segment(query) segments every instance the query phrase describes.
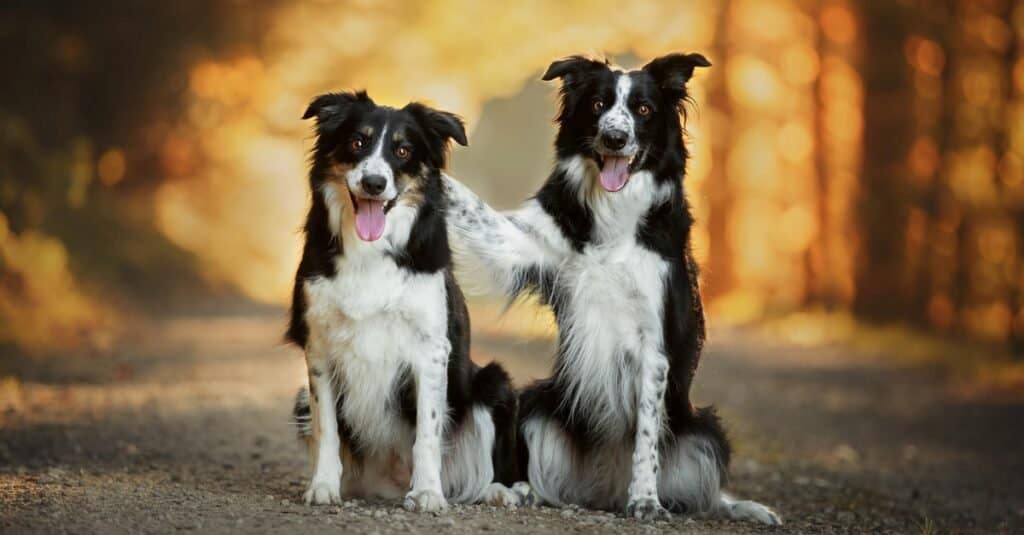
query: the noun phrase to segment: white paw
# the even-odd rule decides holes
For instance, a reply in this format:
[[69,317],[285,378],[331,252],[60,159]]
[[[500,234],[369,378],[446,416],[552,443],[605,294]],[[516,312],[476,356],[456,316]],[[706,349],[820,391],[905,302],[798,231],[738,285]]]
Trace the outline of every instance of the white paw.
[[534,491],[530,484],[524,481],[513,483],[511,490],[518,495],[520,505],[532,507],[540,504],[541,501],[539,496]]
[[736,502],[730,505],[730,516],[735,519],[755,521],[764,524],[774,526],[781,526],[782,522],[781,517],[770,508],[757,502],[744,500]]
[[638,498],[630,500],[626,510],[626,516],[632,518],[643,521],[648,521],[667,520],[671,518],[670,514],[660,503],[656,498],[644,497],[646,498]]
[[335,479],[331,480],[318,480],[314,479],[309,485],[307,490],[304,495],[304,500],[307,505],[318,505],[337,504],[341,502],[340,480]]
[[403,505],[405,509],[414,512],[437,512],[447,508],[447,502],[441,493],[431,490],[412,490],[405,497]]
[[485,491],[482,502],[488,505],[512,508],[520,505],[520,496],[513,490],[506,487],[500,483],[491,483]]

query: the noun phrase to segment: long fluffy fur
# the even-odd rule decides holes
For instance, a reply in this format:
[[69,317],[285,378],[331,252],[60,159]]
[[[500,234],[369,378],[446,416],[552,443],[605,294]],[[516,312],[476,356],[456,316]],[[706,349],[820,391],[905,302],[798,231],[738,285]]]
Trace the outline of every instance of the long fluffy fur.
[[[491,275],[499,287],[511,296],[532,291],[553,309],[560,329],[553,375],[526,388],[520,396],[520,467],[540,498],[555,505],[572,504],[623,511],[642,520],[667,516],[666,509],[693,514],[713,512],[775,524],[780,520],[770,509],[750,501],[739,507],[722,492],[731,449],[714,410],[694,408],[688,396],[705,336],[696,265],[690,252],[689,235],[692,222],[682,185],[687,157],[679,111],[687,96],[685,85],[696,67],[710,65],[698,54],[675,54],[656,59],[638,71],[622,72],[601,61],[576,56],[553,63],[543,79],[562,79],[555,168],[534,198],[510,213],[497,213],[456,180],[445,177],[450,196],[449,227],[458,238],[456,250]],[[629,158],[629,181],[617,192],[604,191],[598,178],[602,163],[612,157]],[[612,152],[602,141],[611,130],[629,134],[621,152]]]
[[[450,138],[465,144],[463,125],[457,117],[416,103],[399,110],[378,106],[364,93],[334,93],[315,98],[305,116],[317,118],[317,139],[310,172],[311,206],[305,226],[305,245],[296,277],[288,339],[305,350],[310,384],[295,397],[294,418],[299,436],[309,445],[314,471],[304,499],[313,504],[337,502],[343,496],[403,497],[407,508],[424,511],[441,510],[448,501],[471,503],[486,498],[514,504],[516,495],[499,483],[512,484],[515,475],[516,399],[507,374],[495,363],[480,370],[469,358],[469,320],[464,298],[453,276],[445,222],[446,200],[440,176]],[[359,238],[354,228],[356,198],[365,199],[364,176],[384,181],[382,201],[387,208],[384,234],[372,242]]]

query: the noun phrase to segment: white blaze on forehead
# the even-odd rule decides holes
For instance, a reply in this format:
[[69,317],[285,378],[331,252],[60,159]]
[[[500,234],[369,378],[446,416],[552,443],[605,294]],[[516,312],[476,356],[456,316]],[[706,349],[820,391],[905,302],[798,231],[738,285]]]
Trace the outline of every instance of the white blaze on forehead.
[[360,182],[364,176],[383,176],[386,180],[386,188],[382,195],[383,199],[392,199],[397,196],[393,169],[383,155],[384,148],[388,131],[388,125],[386,122],[382,127],[380,135],[371,154],[360,161],[346,174],[349,190],[355,192],[361,191]]
[[392,177],[392,169],[382,155],[388,129],[388,125],[386,123],[382,128],[379,138],[373,153],[358,164],[357,167],[362,167],[363,174],[370,175],[379,175],[384,176],[390,180]]
[[631,142],[634,138],[634,119],[629,109],[628,103],[632,85],[632,80],[629,74],[625,72],[618,72],[616,83],[616,94],[614,103],[611,107],[600,119],[598,125],[600,131],[615,130],[620,130],[626,132]]

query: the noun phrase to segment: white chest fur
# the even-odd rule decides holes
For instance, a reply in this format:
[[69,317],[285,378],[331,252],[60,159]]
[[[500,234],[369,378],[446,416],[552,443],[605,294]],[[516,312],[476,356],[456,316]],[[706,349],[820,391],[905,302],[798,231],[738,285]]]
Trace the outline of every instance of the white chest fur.
[[642,359],[663,359],[662,314],[667,264],[662,258],[635,243],[631,237],[616,241],[601,245],[588,245],[583,252],[569,257],[559,272],[559,282],[568,302],[561,320],[561,329],[565,350],[563,358],[574,410],[583,409],[578,413],[591,419],[596,428],[611,432],[625,431],[631,427],[635,411]]
[[382,452],[412,444],[412,427],[401,424],[394,395],[396,381],[403,369],[416,370],[420,353],[416,351],[426,340],[446,337],[447,321],[444,273],[417,274],[398,267],[393,261],[375,249],[346,241],[345,256],[337,258],[335,277],[312,279],[305,283],[307,302],[306,318],[310,331],[309,350],[322,352],[331,364],[335,382],[344,401],[340,414],[363,445]]

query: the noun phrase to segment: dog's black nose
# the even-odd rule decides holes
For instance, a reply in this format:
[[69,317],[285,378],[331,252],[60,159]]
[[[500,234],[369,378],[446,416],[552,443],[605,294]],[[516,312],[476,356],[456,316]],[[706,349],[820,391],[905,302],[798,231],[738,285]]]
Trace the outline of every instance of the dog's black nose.
[[361,180],[361,188],[368,194],[373,195],[377,195],[381,193],[385,190],[387,183],[386,177],[379,175],[364,175]]
[[625,146],[628,139],[626,132],[619,130],[610,130],[602,133],[601,136],[601,141],[605,148],[612,150],[617,150],[621,149]]

